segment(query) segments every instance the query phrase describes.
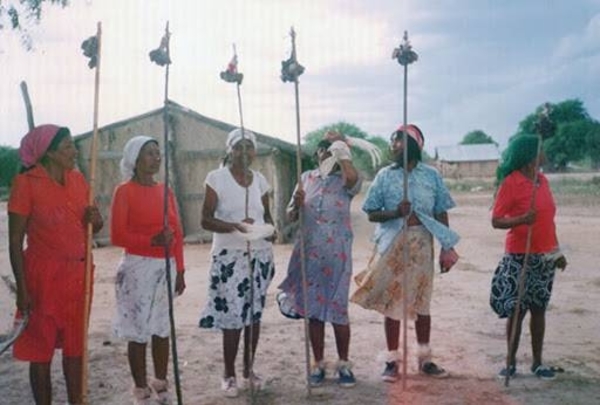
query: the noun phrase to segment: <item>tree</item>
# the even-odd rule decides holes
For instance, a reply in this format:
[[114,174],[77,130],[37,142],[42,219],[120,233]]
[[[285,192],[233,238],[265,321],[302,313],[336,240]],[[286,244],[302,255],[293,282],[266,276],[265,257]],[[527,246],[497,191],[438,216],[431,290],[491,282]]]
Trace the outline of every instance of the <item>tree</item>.
[[[550,120],[555,124],[556,128],[553,135],[544,141],[544,151],[551,168],[560,171],[565,171],[569,163],[577,161],[589,156],[593,162],[598,160],[597,153],[600,142],[597,138],[598,136],[597,123],[592,119],[581,101],[577,99],[570,99],[556,104],[550,104]],[[513,136],[525,134],[535,134],[537,121],[544,104],[536,108],[535,112],[529,115],[519,123],[518,133]]]
[[591,163],[592,169],[596,170],[600,169],[600,123],[597,121],[593,121],[586,135],[585,144],[586,142],[586,149],[589,155]]
[[498,147],[498,143],[494,140],[482,130],[475,130],[466,134],[463,139],[460,143],[461,145],[482,144],[494,144]]
[[41,19],[44,3],[66,7],[70,0],[11,0],[6,1],[0,0],[0,30],[4,30],[7,26],[11,29],[18,32],[21,36],[21,40],[24,46],[28,49],[32,49],[32,41],[27,28],[33,23],[38,23]]
[[[327,125],[308,133],[304,137],[304,145],[305,149],[308,153],[312,154],[316,151],[318,143],[322,140],[325,133],[330,130],[335,130],[343,134],[356,138],[364,139],[378,146],[382,153],[383,160],[387,157],[388,144],[384,139],[378,136],[370,136],[354,124],[343,122]],[[378,168],[373,168],[370,155],[366,152],[357,148],[353,148],[352,151],[356,168],[365,174],[370,177],[374,176]]]
[[0,146],[0,188],[9,188],[11,184],[13,179],[19,171],[21,165],[18,153],[18,149],[6,146]]

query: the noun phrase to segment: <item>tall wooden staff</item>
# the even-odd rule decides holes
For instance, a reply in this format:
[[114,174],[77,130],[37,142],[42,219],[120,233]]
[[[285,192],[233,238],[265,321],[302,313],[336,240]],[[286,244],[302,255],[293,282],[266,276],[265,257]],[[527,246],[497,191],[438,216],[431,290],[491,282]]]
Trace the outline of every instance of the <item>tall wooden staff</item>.
[[[161,40],[159,47],[149,52],[150,60],[160,66],[165,66],[164,104],[163,111],[163,130],[164,158],[164,184],[163,207],[163,229],[169,228],[169,155],[170,157],[169,144],[168,107],[169,101],[168,97],[169,83],[169,67],[171,63],[170,54],[170,39],[169,24],[167,21],[164,35]],[[178,363],[178,357],[173,298],[173,282],[171,274],[171,263],[170,246],[166,243],[164,247],[165,253],[165,266],[167,285],[169,313],[171,340],[171,347],[173,363],[173,372],[178,405],[183,404],[179,370]]]
[[[519,274],[517,298],[514,313],[511,322],[511,330],[506,361],[506,372],[504,384],[508,388],[510,377],[511,358],[516,342],[516,330],[521,315],[520,306],[525,289],[526,275],[528,270],[533,228],[533,224],[528,224],[527,229],[526,246],[523,261],[523,265]],[[535,200],[537,195],[539,171],[543,140],[552,136],[555,129],[555,124],[551,121],[549,117],[551,110],[550,106],[547,102],[539,112],[537,121],[535,125],[536,133],[538,137],[537,149],[534,168],[533,188],[530,203],[530,211],[535,209]]]
[[[90,151],[89,185],[88,206],[94,205],[97,148],[98,126],[99,98],[100,71],[101,53],[101,22],[97,22],[97,35],[89,38],[82,43],[81,47],[85,56],[90,58],[88,65],[90,69],[96,68],[95,75],[94,107],[93,124],[93,133]],[[91,301],[92,267],[92,257],[93,227],[91,221],[87,226],[86,253],[86,262],[84,283],[85,289],[84,311],[83,312],[84,319],[83,326],[84,330],[83,337],[82,374],[81,388],[82,390],[82,399],[84,404],[88,404],[88,338],[89,316]]]
[[[292,47],[291,55],[288,60],[282,61],[281,78],[283,82],[294,82],[295,98],[296,120],[296,166],[297,186],[298,190],[302,190],[303,186],[301,177],[302,171],[302,157],[300,123],[299,90],[299,83],[298,78],[304,71],[304,67],[298,63],[296,55],[296,33],[292,26],[290,32]],[[305,348],[306,384],[308,396],[311,396],[310,375],[309,321],[308,318],[308,291],[306,271],[305,245],[303,223],[303,210],[301,206],[298,211],[300,255],[300,265],[303,293],[304,320]]]
[[[418,55],[413,51],[409,41],[407,31],[404,31],[403,41],[398,48],[394,49],[392,56],[398,63],[404,67],[403,86],[403,198],[408,200],[408,153],[407,124],[408,126],[407,113],[407,105],[408,65],[418,60]],[[402,327],[403,343],[403,371],[402,369],[403,376],[407,376],[407,359],[408,355],[407,336],[407,329],[408,316],[407,312],[408,300],[408,296],[405,289],[408,283],[409,245],[408,244],[408,217],[403,220],[402,236],[403,240],[403,264],[404,268],[403,275],[403,323]],[[406,378],[402,378],[402,385],[404,391],[406,388]]]
[[[250,323],[248,327],[249,338],[244,340],[245,345],[247,341],[249,345],[244,351],[249,370],[250,395],[251,403],[254,404],[256,400],[256,391],[254,383],[254,373],[253,369],[254,359],[254,298],[255,294],[254,287],[254,269],[252,265],[252,257],[251,242],[247,241],[246,246],[250,285]],[[221,79],[229,83],[235,83],[238,103],[238,111],[242,136],[242,140],[246,140],[241,93],[241,86],[244,75],[238,71],[238,58],[235,44],[233,44],[233,56],[226,69],[220,73]],[[244,214],[245,218],[249,218],[249,165],[246,150],[246,142],[243,143],[243,158],[245,193]]]

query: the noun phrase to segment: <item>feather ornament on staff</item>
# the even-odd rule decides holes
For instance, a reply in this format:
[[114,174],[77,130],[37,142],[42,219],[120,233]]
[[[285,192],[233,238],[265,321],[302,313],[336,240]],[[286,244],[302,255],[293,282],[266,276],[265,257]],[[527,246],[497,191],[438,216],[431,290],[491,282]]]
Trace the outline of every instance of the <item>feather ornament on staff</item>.
[[[294,83],[295,95],[296,123],[296,166],[297,186],[298,190],[303,190],[301,177],[302,173],[302,157],[300,123],[299,90],[299,84],[298,80],[299,76],[303,74],[305,69],[297,60],[296,47],[296,32],[292,26],[290,33],[292,48],[290,57],[286,60],[281,62],[281,79],[283,83],[290,82]],[[303,296],[304,298],[303,303],[304,313],[308,315],[308,299],[307,295],[308,291],[306,272],[305,243],[303,233],[303,211],[301,208],[298,213],[300,253],[301,261],[300,266],[302,282]],[[305,350],[305,363],[307,395],[311,397],[310,372],[310,364],[309,331],[308,319],[306,315],[304,318]]]
[[167,28],[167,31],[163,37],[162,37],[160,42],[159,47],[149,52],[149,57],[151,61],[162,67],[171,64],[172,62],[170,58],[169,42],[170,38],[170,34]]
[[[169,220],[168,216],[169,208],[169,132],[168,121],[169,123],[168,111],[169,101],[168,97],[169,87],[169,67],[172,62],[170,55],[170,38],[169,23],[167,22],[165,29],[165,33],[160,41],[159,47],[149,52],[150,61],[161,67],[165,67],[164,101],[163,114],[163,134],[164,156],[164,184],[163,207],[163,229],[166,230],[169,226]],[[182,405],[183,403],[179,368],[177,344],[177,338],[175,325],[173,297],[173,282],[171,272],[171,257],[169,244],[165,244],[165,268],[167,285],[171,343],[171,349],[173,365],[173,373],[178,405]]]
[[220,78],[226,82],[231,83],[236,83],[241,86],[243,79],[243,74],[238,71],[238,60],[237,55],[234,47],[234,54],[231,60],[228,64],[226,70],[220,73]]
[[[235,44],[233,44],[233,55],[225,71],[220,72],[220,78],[227,83],[235,83],[238,103],[238,110],[240,122],[240,128],[242,140],[246,138],[244,123],[241,90],[241,86],[244,75],[238,71],[238,58]],[[248,364],[249,372],[249,376],[253,376],[254,372],[253,368],[254,364],[254,350],[253,343],[255,340],[256,332],[254,328],[254,322],[250,321],[248,328],[248,339],[244,339],[244,345],[248,345],[244,350],[244,361]],[[253,257],[250,240],[246,240],[246,248],[249,273],[249,280],[255,280],[254,274]],[[246,142],[243,145],[243,155],[244,181],[246,185],[250,183],[249,177],[250,173],[248,159],[246,151]],[[256,392],[258,387],[254,378],[249,378],[250,398],[250,403],[255,404],[257,399]],[[254,299],[255,293],[255,283],[250,281],[249,297],[250,301],[250,305],[249,309],[251,314],[255,313]],[[244,217],[249,219],[249,204],[250,206],[249,195],[250,195],[248,185],[245,186]]]
[[[101,46],[102,31],[100,22],[98,22],[96,35],[84,40],[81,46],[84,56],[89,57],[88,66],[91,69],[96,69],[95,74],[94,108],[93,125],[93,133],[90,152],[89,187],[88,206],[94,206],[97,151],[98,125],[99,101],[100,78]],[[91,303],[92,267],[92,259],[93,227],[91,221],[87,226],[86,253],[86,264],[84,281],[85,285],[84,317],[83,328],[84,328],[83,339],[82,372],[82,400],[84,404],[88,404],[87,392],[88,380],[88,339],[89,315]]]
[[[408,65],[418,60],[418,55],[413,50],[408,38],[408,32],[404,31],[403,41],[398,48],[395,48],[392,54],[392,58],[397,60],[399,64],[403,66],[404,75],[403,86],[403,145],[408,145],[408,134],[406,129],[408,128],[408,110],[407,101],[408,79]],[[408,294],[403,294],[403,311],[402,332],[403,348],[402,375],[407,376],[408,350],[407,342],[408,336],[408,315],[407,311],[408,303]],[[409,191],[408,186],[408,148],[403,146],[403,199],[408,200]],[[409,244],[404,242],[402,259],[403,263],[409,263]],[[402,236],[406,242],[408,238],[408,221],[403,221]],[[408,275],[406,271],[403,274],[403,278],[402,282],[404,286],[408,285]],[[402,388],[406,391],[406,378],[402,378]]]

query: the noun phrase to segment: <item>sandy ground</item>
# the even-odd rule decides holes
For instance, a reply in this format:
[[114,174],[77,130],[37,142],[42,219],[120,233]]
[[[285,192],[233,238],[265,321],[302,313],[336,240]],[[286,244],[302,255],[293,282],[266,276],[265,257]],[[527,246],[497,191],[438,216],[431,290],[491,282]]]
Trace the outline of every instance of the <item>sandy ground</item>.
[[[336,359],[331,327],[326,332],[326,357],[332,369],[324,386],[313,390],[309,398],[305,387],[304,342],[303,322],[288,320],[280,315],[275,302],[276,287],[285,275],[291,245],[275,246],[277,275],[271,287],[265,312],[255,370],[268,379],[268,387],[251,401],[247,391],[242,391],[238,399],[224,399],[220,391],[220,377],[222,373],[221,334],[197,328],[198,315],[206,297],[209,245],[186,245],[187,291],[175,301],[177,341],[184,404],[306,404],[313,403],[355,405],[362,404],[600,404],[600,275],[597,268],[600,262],[598,201],[584,204],[572,199],[560,205],[557,221],[561,243],[570,263],[566,272],[557,274],[551,305],[548,312],[544,357],[547,364],[561,367],[565,370],[555,381],[545,382],[533,377],[528,371],[531,362],[530,335],[525,330],[518,357],[518,377],[507,387],[495,377],[505,360],[504,321],[497,319],[488,305],[489,286],[492,273],[503,249],[503,232],[492,229],[489,224],[490,193],[455,194],[458,205],[451,213],[451,224],[463,237],[457,249],[462,257],[451,273],[436,276],[432,313],[433,319],[432,345],[436,361],[450,371],[452,377],[444,380],[432,380],[416,374],[413,326],[409,327],[408,375],[405,390],[402,382],[390,384],[379,381],[382,365],[376,358],[385,347],[381,316],[351,304],[352,339],[351,354],[358,383],[353,389],[342,389],[335,384],[333,369]],[[131,384],[126,355],[126,344],[111,337],[110,325],[114,307],[113,278],[121,252],[114,248],[95,249],[97,272],[90,330],[89,398],[91,404],[129,404]],[[29,388],[27,365],[13,360],[9,352],[0,356],[0,405],[33,404]],[[357,208],[362,200],[360,195],[354,203],[355,242],[354,247],[355,273],[365,268],[371,250],[369,239],[372,227]],[[9,325],[14,303],[7,289],[0,283],[0,332]],[[66,403],[66,396],[58,352],[53,365],[55,403]],[[6,204],[0,204],[0,243],[6,247]],[[0,250],[0,274],[10,274],[7,248]]]

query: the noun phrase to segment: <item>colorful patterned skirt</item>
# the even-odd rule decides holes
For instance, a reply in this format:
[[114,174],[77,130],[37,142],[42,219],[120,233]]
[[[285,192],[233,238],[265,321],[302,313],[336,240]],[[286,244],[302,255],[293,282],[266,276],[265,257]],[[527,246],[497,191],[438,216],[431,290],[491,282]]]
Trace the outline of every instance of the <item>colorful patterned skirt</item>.
[[[433,237],[424,226],[411,226],[406,233],[408,238],[408,262],[406,266],[403,260],[404,240],[404,233],[400,232],[392,243],[391,247],[382,255],[376,255],[371,259],[368,269],[358,274],[354,279],[358,286],[350,300],[366,309],[373,309],[390,318],[400,321],[403,317],[405,294],[407,299],[407,314],[411,319],[415,319],[417,315],[429,315],[433,284],[434,267],[433,254]],[[405,270],[407,274],[407,284],[403,286]]]

